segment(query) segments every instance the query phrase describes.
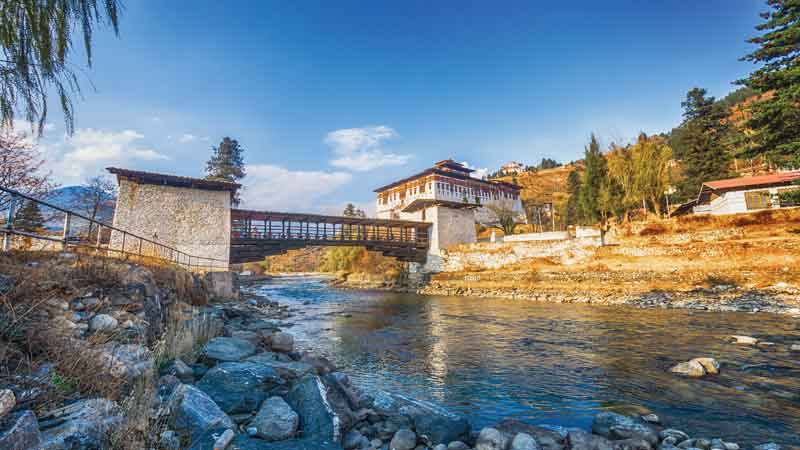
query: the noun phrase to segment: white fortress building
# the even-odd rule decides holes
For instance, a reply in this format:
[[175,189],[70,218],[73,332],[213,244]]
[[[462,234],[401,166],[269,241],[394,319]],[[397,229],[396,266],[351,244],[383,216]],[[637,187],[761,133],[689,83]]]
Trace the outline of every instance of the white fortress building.
[[432,223],[429,255],[439,255],[440,249],[456,244],[476,242],[476,223],[487,223],[493,221],[493,214],[485,206],[495,204],[502,204],[514,210],[523,221],[525,216],[520,196],[521,187],[507,182],[483,180],[471,177],[473,170],[450,159],[437,162],[434,166],[419,173],[377,189],[376,212],[377,218],[419,221]]

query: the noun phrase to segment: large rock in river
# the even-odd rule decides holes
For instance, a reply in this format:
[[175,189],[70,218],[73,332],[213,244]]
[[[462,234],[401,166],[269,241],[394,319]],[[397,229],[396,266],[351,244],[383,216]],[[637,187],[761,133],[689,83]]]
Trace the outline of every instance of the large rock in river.
[[288,439],[294,436],[298,430],[299,422],[299,417],[282,398],[275,396],[264,401],[258,413],[249,425],[255,429],[255,434],[259,437],[268,441],[279,441]]
[[340,419],[332,408],[327,396],[327,388],[319,377],[312,375],[307,375],[294,383],[292,388],[286,397],[286,401],[298,415],[300,419],[300,426],[303,436],[313,440],[339,442],[341,438]]
[[267,397],[267,392],[278,385],[284,384],[284,380],[270,367],[253,362],[226,362],[218,365],[208,371],[195,386],[210,396],[219,407],[228,414],[245,413],[257,410],[262,401]]
[[229,337],[217,337],[210,340],[204,347],[202,353],[202,357],[211,363],[222,362],[237,362],[255,354],[257,350],[256,346],[244,339]]
[[234,428],[234,423],[207,394],[194,386],[182,384],[173,391],[168,403],[171,416],[169,421],[172,428],[187,435],[194,435],[215,428]]
[[528,424],[514,419],[505,419],[493,427],[510,435],[516,435],[520,433],[525,433],[532,436],[538,443],[542,450],[563,450],[565,446],[565,436],[555,431],[540,426]]
[[454,441],[464,441],[469,440],[470,428],[469,422],[463,417],[431,403],[409,398],[396,394],[385,392],[379,392],[375,397],[374,405],[375,409],[388,415],[401,414],[410,418],[418,435],[427,437],[431,444],[448,443]]
[[602,412],[595,415],[592,425],[592,432],[596,434],[613,440],[636,439],[641,439],[653,446],[657,445],[659,441],[658,433],[652,427],[638,422],[630,417],[611,412]]

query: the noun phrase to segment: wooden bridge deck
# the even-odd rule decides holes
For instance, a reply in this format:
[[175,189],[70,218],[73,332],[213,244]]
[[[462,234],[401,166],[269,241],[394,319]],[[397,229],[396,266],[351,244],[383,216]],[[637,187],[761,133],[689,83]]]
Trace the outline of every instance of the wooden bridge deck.
[[392,256],[404,261],[417,262],[424,262],[428,248],[428,231],[431,223],[395,220],[372,219],[364,218],[254,211],[234,209],[231,213],[231,263],[257,262],[268,256],[307,246],[362,246],[372,251],[378,251],[387,256]]

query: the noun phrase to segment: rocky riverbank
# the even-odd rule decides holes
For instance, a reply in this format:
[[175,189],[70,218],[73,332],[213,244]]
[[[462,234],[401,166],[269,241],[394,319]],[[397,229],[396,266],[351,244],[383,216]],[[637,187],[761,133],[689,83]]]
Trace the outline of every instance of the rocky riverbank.
[[[59,302],[48,302],[38,326],[47,324],[62,331],[57,336],[82,355],[77,378],[63,360],[41,361],[30,374],[20,371],[2,379],[0,387],[0,449],[123,449],[356,450],[674,450],[679,449],[738,450],[734,437],[694,437],[663,425],[655,415],[628,417],[606,411],[595,416],[591,429],[540,426],[508,419],[481,430],[472,430],[467,420],[438,406],[389,392],[364,392],[328,360],[295,347],[293,336],[284,330],[293,313],[288,307],[261,297],[218,296],[210,293],[228,285],[225,280],[203,279],[181,272],[154,272],[120,264],[102,285],[81,287],[78,292],[64,288]],[[69,389],[68,384],[91,380],[102,386],[71,388],[70,393],[49,403],[41,398],[49,392]],[[5,278],[0,285],[12,291],[24,284],[19,276]],[[775,450],[781,447],[767,443],[754,450]]]
[[542,287],[530,288],[507,286],[482,287],[479,281],[434,281],[416,291],[425,295],[462,296],[482,298],[504,298],[529,301],[559,303],[581,303],[603,305],[621,305],[642,308],[681,308],[713,311],[764,312],[800,316],[800,288],[782,282],[771,287],[758,289],[729,285],[720,285],[709,288],[703,287],[680,291],[676,290],[666,291],[658,290],[643,292],[629,292],[623,289],[608,289],[600,283],[596,290],[563,289]]

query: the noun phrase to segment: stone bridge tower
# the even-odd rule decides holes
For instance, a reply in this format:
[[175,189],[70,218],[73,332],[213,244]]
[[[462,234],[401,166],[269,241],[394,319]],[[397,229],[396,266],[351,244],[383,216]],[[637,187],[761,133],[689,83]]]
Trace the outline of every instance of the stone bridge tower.
[[[226,267],[230,257],[231,221],[231,197],[241,185],[235,183],[113,168],[106,169],[117,177],[119,190],[113,222],[115,227],[153,240],[190,255],[224,261]],[[111,248],[123,248],[121,237],[112,233]]]

